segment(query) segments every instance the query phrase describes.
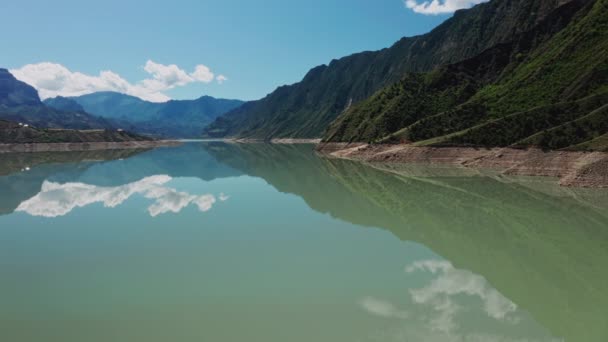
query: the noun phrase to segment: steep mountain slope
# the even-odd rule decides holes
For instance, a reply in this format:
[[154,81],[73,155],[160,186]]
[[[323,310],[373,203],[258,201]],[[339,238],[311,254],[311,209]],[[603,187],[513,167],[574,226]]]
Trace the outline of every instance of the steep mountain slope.
[[37,90],[23,82],[19,81],[6,69],[0,68],[0,106],[5,107],[27,106],[29,105],[34,106],[41,105]]
[[444,112],[466,102],[485,86],[495,82],[501,77],[508,74],[517,64],[523,62],[528,53],[552,38],[557,33],[567,26],[575,15],[585,8],[586,1],[573,1],[556,9],[531,30],[514,36],[511,41],[499,44],[470,59],[457,63],[440,67],[429,73],[409,73],[401,81],[378,92],[368,99],[352,107],[335,120],[326,133],[326,141],[373,141],[384,137],[423,118]]
[[84,108],[79,104],[73,100],[65,97],[58,96],[58,97],[47,99],[42,102],[49,107],[59,110],[67,111],[80,112],[85,112]]
[[112,128],[111,124],[105,120],[93,116],[81,111],[61,110],[57,110],[46,106],[42,103],[36,90],[27,84],[16,79],[8,70],[0,68],[0,119],[26,123],[37,127],[54,128],[89,129],[93,129]]
[[242,105],[242,101],[234,100],[216,99],[207,95],[195,100],[174,100],[163,103],[154,103],[142,100],[136,97],[112,92],[101,92],[72,98],[70,99],[82,106],[86,111],[119,122],[121,126],[138,132],[173,137],[190,138],[199,137],[202,130],[219,116]]
[[249,103],[221,117],[204,131],[207,137],[243,137],[265,139],[280,137],[300,137],[304,138],[319,137],[331,122],[348,107],[370,96],[376,91],[401,79],[406,72],[428,72],[437,66],[452,63],[476,56],[483,51],[502,42],[510,40],[513,35],[528,31],[534,27],[556,8],[572,0],[493,0],[470,9],[456,12],[454,16],[428,34],[401,40],[390,48],[374,52],[364,52],[340,59],[311,70],[302,81],[294,85],[281,87],[263,99]]
[[[567,3],[550,14],[532,30],[516,36],[508,43],[500,44],[469,60],[440,68],[431,73],[407,75],[400,83],[382,90],[369,99],[345,112],[332,125],[324,138],[328,141],[418,141],[420,145],[445,145],[524,146],[535,145],[550,149],[563,148],[590,140],[608,132],[606,110],[601,107],[608,103],[608,6],[605,0],[578,0]],[[565,124],[570,125],[568,129],[552,130]],[[578,124],[567,124],[575,119]]]

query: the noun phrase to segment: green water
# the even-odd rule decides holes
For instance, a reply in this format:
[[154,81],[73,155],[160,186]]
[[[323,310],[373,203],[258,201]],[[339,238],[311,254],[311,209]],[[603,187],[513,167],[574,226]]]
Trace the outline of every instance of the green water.
[[0,341],[59,341],[63,342],[114,341],[209,341],[214,342],[273,341],[608,341],[608,191],[559,188],[552,179],[507,177],[479,171],[413,166],[368,166],[354,162],[318,158],[311,146],[245,145],[213,143],[189,143],[178,147],[153,150],[0,155]]

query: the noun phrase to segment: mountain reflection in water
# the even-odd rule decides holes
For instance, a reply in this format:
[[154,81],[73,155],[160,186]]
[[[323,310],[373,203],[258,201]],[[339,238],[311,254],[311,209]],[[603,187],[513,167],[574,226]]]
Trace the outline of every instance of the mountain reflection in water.
[[[333,341],[348,340],[354,336],[380,341],[407,340],[444,341],[604,341],[608,339],[607,293],[608,279],[604,270],[608,260],[608,198],[605,191],[561,188],[551,179],[509,177],[474,170],[421,166],[369,165],[320,157],[307,145],[189,143],[178,147],[137,152],[98,152],[94,155],[78,154],[14,155],[0,165],[0,224],[25,222],[24,213],[46,220],[66,220],[88,207],[123,215],[134,208],[145,209],[148,216],[161,217],[173,228],[193,224],[192,220],[205,220],[207,226],[216,221],[227,231],[200,232],[203,236],[183,238],[200,246],[174,246],[188,255],[181,259],[161,261],[184,265],[208,258],[220,266],[262,243],[247,259],[249,265],[230,264],[234,274],[211,277],[215,266],[198,266],[206,278],[191,280],[193,294],[187,307],[195,311],[220,307],[231,314],[251,340],[278,340],[304,322],[317,325],[317,329],[289,339],[295,341],[332,337]],[[205,316],[203,327],[218,341],[228,341],[225,315],[215,310],[215,316]],[[181,216],[190,205],[202,213],[226,201],[208,216]],[[225,245],[228,232],[242,234],[245,244]],[[296,215],[304,204],[313,211],[304,218],[285,217],[289,225],[283,225],[283,215]],[[290,315],[272,316],[282,301],[291,303]],[[185,327],[166,318],[165,325],[199,333],[200,324]],[[148,326],[150,339],[162,340],[161,326]],[[208,298],[203,290],[229,296],[221,303]],[[377,274],[393,263],[401,267],[383,274],[381,284]],[[4,242],[20,233],[17,229],[6,229]],[[127,265],[108,264],[107,272],[118,272]],[[260,293],[273,284],[278,286],[272,295]],[[152,284],[156,277],[171,279],[169,274],[149,275]],[[181,278],[180,267],[165,271]],[[0,321],[8,321],[7,314],[0,309]],[[403,246],[401,252],[393,247],[394,239]],[[383,231],[396,238],[385,242]],[[247,316],[245,306],[259,313]],[[276,302],[262,303],[262,298],[274,298]],[[8,247],[5,257],[16,259]],[[270,328],[256,331],[252,324]],[[239,284],[250,282],[249,287],[240,289]],[[348,250],[348,258],[336,259]],[[131,220],[143,220],[140,216],[131,215]],[[283,244],[275,242],[285,233]],[[388,265],[373,264],[381,259]],[[145,329],[133,323],[134,330]],[[132,221],[131,226],[146,224]],[[313,311],[324,310],[328,316]],[[241,339],[246,335],[229,335]],[[188,287],[182,282],[175,286]]]

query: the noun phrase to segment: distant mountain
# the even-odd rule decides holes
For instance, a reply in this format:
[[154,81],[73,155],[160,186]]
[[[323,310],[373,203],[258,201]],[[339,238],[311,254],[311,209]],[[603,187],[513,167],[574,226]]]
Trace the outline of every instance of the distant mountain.
[[95,93],[69,98],[80,105],[87,111],[106,118],[113,119],[125,119],[133,117],[130,121],[137,122],[148,120],[153,118],[156,104],[142,100],[136,97],[116,92],[97,92]]
[[49,107],[59,110],[77,112],[85,112],[84,108],[74,100],[64,97],[58,96],[58,97],[47,99],[42,102]]
[[18,80],[6,69],[0,68],[0,106],[7,108],[10,108],[20,106],[39,106],[41,103],[38,93],[34,88],[25,83]]
[[41,102],[37,91],[29,85],[16,79],[8,70],[0,68],[0,119],[24,123],[34,126],[44,128],[92,129],[100,129],[111,128],[112,126],[108,121],[91,115],[82,111],[60,110],[48,107]]
[[83,107],[85,111],[118,122],[121,126],[141,133],[180,138],[200,138],[203,129],[221,115],[242,105],[243,101],[219,99],[207,96],[194,100],[174,100],[163,103],[154,103],[142,100],[136,97],[113,92],[100,92],[71,98],[70,99]]
[[376,142],[409,141],[421,145],[437,145],[510,146],[516,147],[537,146],[547,149],[582,149],[605,150],[608,146],[608,0],[574,0],[566,3],[547,15],[531,30],[514,36],[510,41],[496,46],[471,59],[439,68],[429,73],[414,73],[406,75],[401,81],[378,92],[367,100],[350,108],[331,125],[325,137],[325,141],[355,141]]
[[409,72],[428,72],[439,66],[459,62],[476,56],[488,49],[511,40],[514,36],[531,30],[541,22],[555,9],[574,0],[494,0],[466,10],[457,11],[454,16],[427,34],[409,38],[404,38],[389,48],[378,51],[358,53],[312,69],[300,83],[281,87],[261,100],[250,102],[218,119],[206,129],[205,135],[209,137],[234,137],[268,139],[285,137],[306,138],[321,137],[326,129],[338,116],[352,105],[356,104],[383,88],[399,81]]

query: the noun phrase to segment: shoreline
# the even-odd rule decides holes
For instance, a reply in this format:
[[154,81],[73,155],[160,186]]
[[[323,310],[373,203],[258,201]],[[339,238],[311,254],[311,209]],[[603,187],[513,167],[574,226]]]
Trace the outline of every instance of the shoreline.
[[18,144],[0,144],[0,154],[17,153],[55,152],[85,151],[106,150],[148,149],[158,147],[162,147],[177,146],[181,144],[179,141],[171,140],[161,140],[157,141],[136,141],[114,142],[90,142],[68,143],[40,143]]
[[[229,143],[246,143],[267,144],[265,143],[274,144],[286,144],[284,145],[293,144],[309,144],[318,145],[322,142],[321,138],[313,139],[288,138],[277,138],[269,140],[248,138],[228,138],[226,139],[214,140],[217,141],[221,141]],[[213,139],[209,141],[214,141]]]
[[502,148],[444,147],[417,147],[409,145],[370,145],[362,143],[326,143],[317,145],[317,151],[321,154],[329,157],[359,161],[374,164],[384,163],[393,164],[421,164],[455,166],[474,169],[490,169],[508,175],[551,177],[558,178],[560,185],[568,187],[603,188],[608,188],[608,153],[598,152],[543,151],[537,148],[524,149]]

